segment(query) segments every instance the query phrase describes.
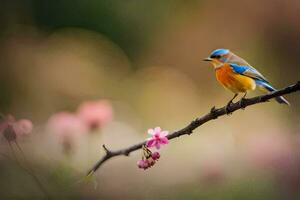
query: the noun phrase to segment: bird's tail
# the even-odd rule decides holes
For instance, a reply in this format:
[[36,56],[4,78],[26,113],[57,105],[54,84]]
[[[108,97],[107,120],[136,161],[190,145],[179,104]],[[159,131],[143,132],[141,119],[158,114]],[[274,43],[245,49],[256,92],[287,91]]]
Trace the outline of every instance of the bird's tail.
[[[259,88],[261,90],[265,92],[267,91],[268,92],[272,92],[277,90],[274,88],[268,83],[262,80],[256,80],[256,82],[255,80],[256,84]],[[278,103],[283,104],[290,105],[290,104],[284,97],[280,96],[275,98]]]

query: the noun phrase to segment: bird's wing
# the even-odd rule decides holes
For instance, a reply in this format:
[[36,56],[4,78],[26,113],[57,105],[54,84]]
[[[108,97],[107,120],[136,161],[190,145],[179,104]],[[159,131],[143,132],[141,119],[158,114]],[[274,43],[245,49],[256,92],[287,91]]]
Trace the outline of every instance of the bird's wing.
[[229,64],[233,71],[236,73],[246,76],[256,79],[266,81],[264,82],[268,82],[264,76],[254,68],[250,66],[247,66],[235,64],[231,63],[232,64]]
[[226,61],[227,63],[231,63],[240,65],[244,66],[248,66],[252,68],[253,68],[249,63],[240,57],[231,52],[229,57],[228,57]]
[[235,72],[240,74],[243,75],[256,79],[262,80],[266,82],[268,82],[266,78],[259,72],[246,61],[240,57],[236,55],[233,53],[231,53],[231,54],[227,61],[225,62],[229,63]]

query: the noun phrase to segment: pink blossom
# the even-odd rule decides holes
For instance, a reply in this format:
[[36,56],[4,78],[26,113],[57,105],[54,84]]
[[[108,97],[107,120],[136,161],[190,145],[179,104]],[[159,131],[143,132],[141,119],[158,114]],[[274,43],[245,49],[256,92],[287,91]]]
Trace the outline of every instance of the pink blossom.
[[57,136],[63,141],[66,139],[69,139],[74,138],[86,132],[87,129],[84,123],[74,114],[67,112],[60,112],[51,116],[49,120],[48,121],[47,127],[49,131]]
[[33,126],[31,121],[27,119],[22,119],[17,121],[12,115],[7,115],[1,123],[0,121],[0,134],[3,134],[5,138],[9,141],[15,141],[17,138],[18,137],[29,134],[32,132]]
[[153,147],[155,146],[158,150],[160,147],[160,145],[168,144],[168,138],[166,136],[168,135],[168,131],[162,131],[160,127],[156,127],[155,129],[149,129],[148,132],[152,137],[147,139],[146,143],[147,147]]
[[27,135],[31,133],[33,128],[33,125],[31,121],[27,119],[22,119],[18,121],[17,122],[17,130],[16,130],[20,136],[21,135],[23,134]]
[[108,100],[100,100],[96,101],[89,101],[82,103],[79,107],[77,112],[80,119],[84,121],[84,123],[86,123],[90,129],[91,130],[97,129],[102,127],[112,120],[113,116],[113,112],[111,104]]

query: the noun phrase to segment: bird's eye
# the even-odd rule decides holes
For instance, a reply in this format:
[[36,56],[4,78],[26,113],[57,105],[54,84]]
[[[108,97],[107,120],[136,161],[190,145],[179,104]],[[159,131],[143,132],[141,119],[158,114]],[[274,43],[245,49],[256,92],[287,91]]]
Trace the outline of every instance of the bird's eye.
[[212,55],[211,58],[216,58],[217,59],[221,58],[221,55]]

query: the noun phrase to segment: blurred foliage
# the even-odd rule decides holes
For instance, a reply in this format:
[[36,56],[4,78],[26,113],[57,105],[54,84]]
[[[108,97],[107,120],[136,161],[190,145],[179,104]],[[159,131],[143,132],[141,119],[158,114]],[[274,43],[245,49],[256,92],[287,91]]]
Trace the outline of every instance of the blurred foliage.
[[[250,200],[254,199],[259,200],[271,199],[275,200],[276,199],[280,199],[277,193],[274,189],[274,185],[272,183],[265,180],[254,179],[249,177],[248,179],[238,180],[233,183],[222,185],[216,185],[212,187],[207,186],[191,185],[185,185],[182,187],[178,186],[178,189],[171,191],[159,193],[156,198],[164,197],[167,199],[192,199],[190,200],[198,199],[217,200],[221,199],[226,200],[238,200],[242,199],[246,200]],[[181,192],[175,192],[179,190]]]
[[79,0],[72,0],[56,1],[48,0],[42,1],[36,0],[32,0],[33,10],[34,16],[39,26],[49,29],[66,27],[67,26],[78,27],[97,31],[105,35],[124,49],[128,54],[132,58],[138,55],[140,50],[148,43],[156,32],[163,28],[170,16],[171,12],[178,9],[177,7],[184,3],[185,4],[190,4],[196,1],[194,0],[183,1],[183,0],[148,1],[128,0],[130,1],[116,0],[112,1],[108,0],[104,0],[100,1],[96,0],[83,1]]

